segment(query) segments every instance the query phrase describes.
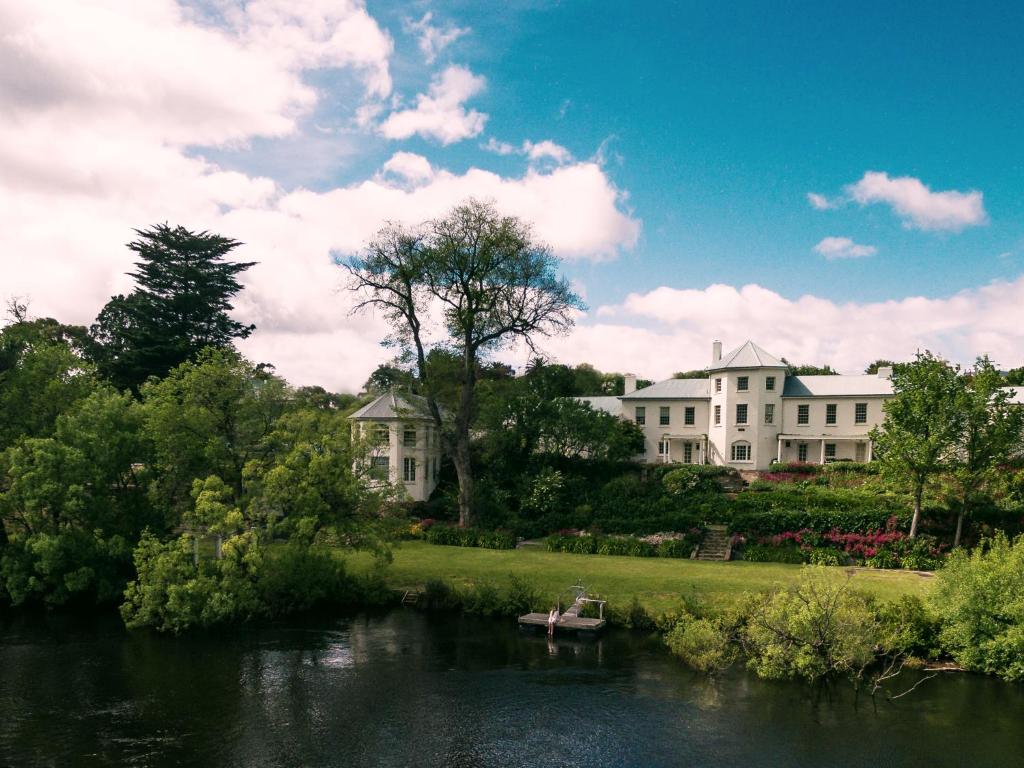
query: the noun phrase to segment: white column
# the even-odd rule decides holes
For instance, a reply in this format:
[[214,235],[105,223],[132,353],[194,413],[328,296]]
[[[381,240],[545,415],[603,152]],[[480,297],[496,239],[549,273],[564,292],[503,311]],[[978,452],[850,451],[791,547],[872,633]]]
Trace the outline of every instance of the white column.
[[823,465],[825,464],[825,441],[823,438],[821,441],[820,460],[820,464]]
[[781,463],[783,442],[780,436],[777,439],[777,463]]
[[873,458],[873,443],[872,439],[867,441],[866,461],[871,462]]

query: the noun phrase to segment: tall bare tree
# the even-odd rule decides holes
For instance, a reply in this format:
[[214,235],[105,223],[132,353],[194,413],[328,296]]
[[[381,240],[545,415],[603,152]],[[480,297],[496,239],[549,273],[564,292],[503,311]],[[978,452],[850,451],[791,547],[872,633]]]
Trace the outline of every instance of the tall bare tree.
[[[362,296],[355,311],[373,308],[382,311],[393,331],[385,343],[398,346],[415,360],[419,381],[427,399],[430,415],[441,434],[443,447],[454,463],[459,482],[459,523],[465,526],[472,520],[473,480],[470,451],[470,429],[475,413],[478,361],[501,347],[521,340],[532,347],[538,338],[566,332],[573,324],[573,312],[584,307],[565,279],[557,277],[557,259],[546,246],[535,240],[529,224],[517,218],[500,214],[492,204],[470,199],[442,217],[415,228],[389,223],[359,256],[345,264],[353,279],[353,288]],[[428,349],[439,346],[453,351],[461,358],[459,396],[453,414],[442,413],[437,400],[438,383],[431,380],[427,358]],[[435,321],[441,333],[433,333]]]

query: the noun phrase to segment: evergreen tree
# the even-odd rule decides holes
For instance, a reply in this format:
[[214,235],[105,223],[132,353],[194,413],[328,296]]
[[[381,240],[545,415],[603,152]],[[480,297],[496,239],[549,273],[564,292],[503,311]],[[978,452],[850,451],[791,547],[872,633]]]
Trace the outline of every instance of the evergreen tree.
[[132,275],[138,287],[127,296],[116,295],[102,310],[90,330],[93,346],[92,354],[101,373],[119,387],[136,390],[151,376],[162,377],[178,365],[194,359],[206,347],[223,348],[231,346],[233,339],[248,337],[255,328],[235,321],[227,314],[232,308],[231,299],[241,289],[236,276],[255,262],[231,262],[223,260],[240,242],[207,232],[194,233],[184,228],[159,224],[147,230],[136,230],[139,238],[127,245],[140,258]]

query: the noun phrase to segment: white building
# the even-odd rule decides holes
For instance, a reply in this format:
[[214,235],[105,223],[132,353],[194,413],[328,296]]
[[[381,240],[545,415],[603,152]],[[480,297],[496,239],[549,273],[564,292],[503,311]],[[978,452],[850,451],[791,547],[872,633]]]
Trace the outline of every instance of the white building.
[[348,417],[354,422],[352,438],[366,441],[370,468],[383,481],[402,486],[413,501],[426,501],[436,487],[441,460],[440,437],[428,412],[425,398],[414,395],[389,392],[378,397]]
[[873,448],[868,433],[884,419],[882,404],[892,393],[889,368],[881,368],[877,375],[787,376],[788,365],[749,340],[723,357],[721,343],[715,341],[707,379],[671,379],[637,390],[635,376],[627,375],[623,397],[582,398],[596,407],[636,422],[645,432],[645,452],[640,458],[647,462],[668,462],[723,464],[742,469],[766,470],[772,461],[825,463],[836,460],[871,461]]

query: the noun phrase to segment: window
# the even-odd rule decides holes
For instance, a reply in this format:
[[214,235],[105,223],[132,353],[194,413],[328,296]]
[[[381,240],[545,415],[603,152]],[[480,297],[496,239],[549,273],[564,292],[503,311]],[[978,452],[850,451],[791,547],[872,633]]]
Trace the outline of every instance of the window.
[[389,476],[389,456],[372,456],[370,466],[370,473],[375,477],[386,480]]
[[775,376],[767,376],[765,380],[765,387],[767,391],[774,391],[776,378]]
[[403,446],[408,447],[416,447],[417,441],[417,433],[415,427],[405,426],[403,433]]
[[806,462],[808,454],[808,447],[806,443],[800,443],[798,446],[798,462]]
[[773,424],[774,420],[774,404],[765,404],[764,419],[764,423],[768,425]]
[[744,403],[736,405],[736,424],[747,424],[748,410],[748,405]]
[[693,447],[691,443],[683,443],[683,461],[688,464],[692,462],[692,449]]
[[715,381],[715,392],[717,393],[722,391],[722,379],[720,378],[716,378]]
[[714,424],[718,426],[721,422],[721,405],[714,405]]
[[809,424],[809,404],[801,404],[803,405],[798,405],[797,420],[797,425],[805,425]]
[[641,406],[637,406],[635,409],[635,423],[638,425],[645,425],[646,421],[646,417],[645,415],[646,411],[645,407]]
[[837,404],[826,404],[826,414],[825,421],[826,425],[835,425],[837,420]]
[[695,425],[695,407],[691,407],[684,408],[684,424],[690,426]]
[[670,407],[662,406],[659,410],[659,425],[665,426],[670,424]]
[[749,376],[739,376],[737,379],[737,391],[748,391],[749,387]]
[[658,441],[658,455],[661,457],[667,457],[669,453],[669,441]]
[[749,443],[745,442],[737,442],[732,444],[731,449],[731,460],[736,462],[747,461],[751,461],[751,447]]
[[824,447],[824,454],[826,461],[830,460],[834,460],[836,457],[836,443],[826,443]]
[[411,457],[406,457],[403,461],[403,478],[404,482],[414,482],[416,479],[416,459]]
[[867,424],[867,403],[855,403],[855,424]]
[[374,433],[373,438],[374,442],[381,445],[390,443],[390,431],[387,425],[383,424],[377,424],[374,428]]
[[866,446],[863,442],[859,442],[855,444],[855,461],[860,462],[864,462],[866,457]]

